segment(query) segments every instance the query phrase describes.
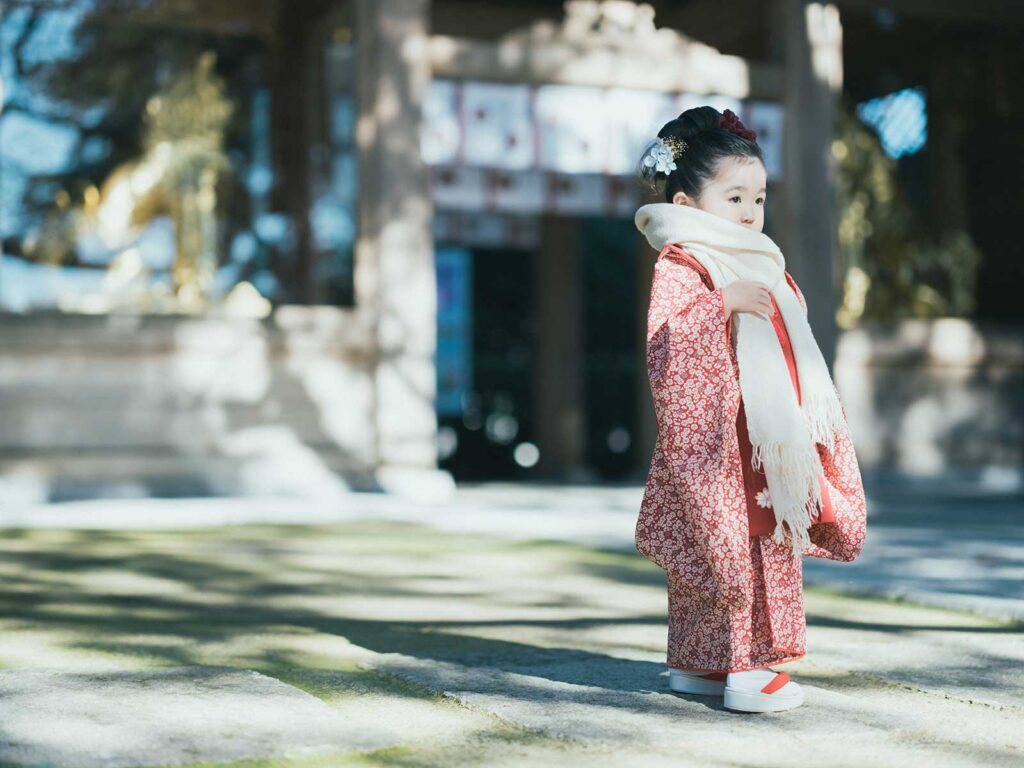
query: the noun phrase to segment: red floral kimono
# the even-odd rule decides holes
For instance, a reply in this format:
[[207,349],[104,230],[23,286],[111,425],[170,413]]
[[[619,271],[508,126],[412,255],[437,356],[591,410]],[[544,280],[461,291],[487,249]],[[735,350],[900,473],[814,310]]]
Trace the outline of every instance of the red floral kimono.
[[[802,559],[793,555],[790,545],[777,543],[769,536],[774,527],[763,473],[750,466],[751,451],[742,404],[731,318],[726,316],[722,288],[714,289],[702,265],[677,244],[664,247],[655,265],[648,316],[647,367],[658,426],[658,435],[636,528],[637,549],[668,573],[668,666],[684,670],[725,672],[767,667],[804,657],[806,624],[803,602]],[[866,501],[853,445],[845,434],[838,437],[833,452],[818,444],[822,468],[823,503],[810,533],[812,544],[803,554],[839,561],[854,560],[863,546],[866,530]],[[799,384],[792,351],[777,305],[773,318],[799,399]],[[785,275],[806,313],[806,302],[789,273]]]

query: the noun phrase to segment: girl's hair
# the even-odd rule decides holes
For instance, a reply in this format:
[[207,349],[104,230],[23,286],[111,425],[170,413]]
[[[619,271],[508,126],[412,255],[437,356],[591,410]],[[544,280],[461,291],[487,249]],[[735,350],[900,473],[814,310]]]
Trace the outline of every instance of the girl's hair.
[[667,172],[644,166],[641,159],[640,172],[641,176],[656,186],[658,181],[665,180],[664,189],[665,200],[670,203],[676,192],[681,191],[692,198],[699,198],[702,190],[715,175],[720,161],[727,157],[755,158],[765,163],[762,151],[755,139],[747,138],[734,131],[739,129],[755,137],[755,135],[744,128],[736,117],[727,117],[727,124],[732,124],[733,131],[719,125],[724,115],[712,106],[703,106],[685,110],[676,118],[665,124],[657,134],[660,139],[676,138],[685,140],[686,148],[674,158],[676,169]]

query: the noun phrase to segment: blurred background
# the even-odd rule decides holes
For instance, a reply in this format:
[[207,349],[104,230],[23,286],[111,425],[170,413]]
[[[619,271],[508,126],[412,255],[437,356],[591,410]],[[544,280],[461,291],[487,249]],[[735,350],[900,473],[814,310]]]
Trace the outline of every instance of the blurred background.
[[1024,441],[1024,318],[1017,222],[1024,201],[1022,5],[1010,0],[844,0],[826,5],[788,0],[576,1],[343,0],[6,0],[0,24],[0,486],[9,501],[44,502],[96,496],[163,496],[380,490],[416,496],[447,492],[459,481],[525,480],[638,484],[645,479],[656,430],[644,363],[644,324],[655,254],[632,225],[633,212],[650,198],[634,174],[639,152],[665,121],[701,103],[731,109],[755,132],[769,162],[766,231],[780,246],[809,303],[811,320],[840,388],[866,479],[944,478],[1020,492]]

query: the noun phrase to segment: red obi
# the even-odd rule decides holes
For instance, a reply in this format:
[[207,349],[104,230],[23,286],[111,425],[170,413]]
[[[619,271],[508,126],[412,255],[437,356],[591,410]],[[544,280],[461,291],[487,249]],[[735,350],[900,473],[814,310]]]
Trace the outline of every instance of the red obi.
[[[758,502],[759,495],[763,501],[767,495],[767,481],[763,470],[754,468],[752,464],[752,447],[748,433],[744,405],[741,397],[737,420],[737,428],[747,501],[750,536],[767,535],[774,531],[776,523],[772,510]],[[771,319],[785,356],[798,402],[802,402],[794,353],[778,305],[772,295],[771,300],[774,310]],[[823,523],[835,521],[827,484],[823,474],[819,474],[819,485],[821,489],[822,503],[818,514],[812,517],[812,523]],[[699,261],[676,245],[674,251],[688,264],[698,271],[709,290],[715,290],[709,273]],[[732,315],[726,321],[727,335],[732,331]],[[792,277],[786,271],[785,276],[791,287],[796,292]]]

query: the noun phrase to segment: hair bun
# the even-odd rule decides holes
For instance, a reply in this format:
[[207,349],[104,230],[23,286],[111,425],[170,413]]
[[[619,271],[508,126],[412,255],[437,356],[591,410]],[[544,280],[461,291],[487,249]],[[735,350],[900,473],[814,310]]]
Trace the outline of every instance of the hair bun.
[[719,128],[756,143],[756,133],[746,128],[735,113],[728,109],[722,113],[713,107],[706,105],[686,110],[673,120],[665,124],[657,135],[662,138],[677,137],[686,140]]
[[708,104],[686,110],[662,127],[655,140],[649,143],[642,153],[638,167],[640,178],[649,182],[652,189],[657,191],[659,181],[666,181],[662,191],[666,202],[673,202],[674,196],[681,192],[692,198],[699,198],[706,186],[719,173],[721,161],[726,158],[738,158],[744,161],[755,160],[767,168],[762,149],[756,142],[756,133],[745,127],[735,113],[728,109],[722,112]]
[[657,135],[662,138],[673,136],[687,140],[718,127],[721,115],[713,106],[702,106],[686,110],[677,117],[664,125]]

